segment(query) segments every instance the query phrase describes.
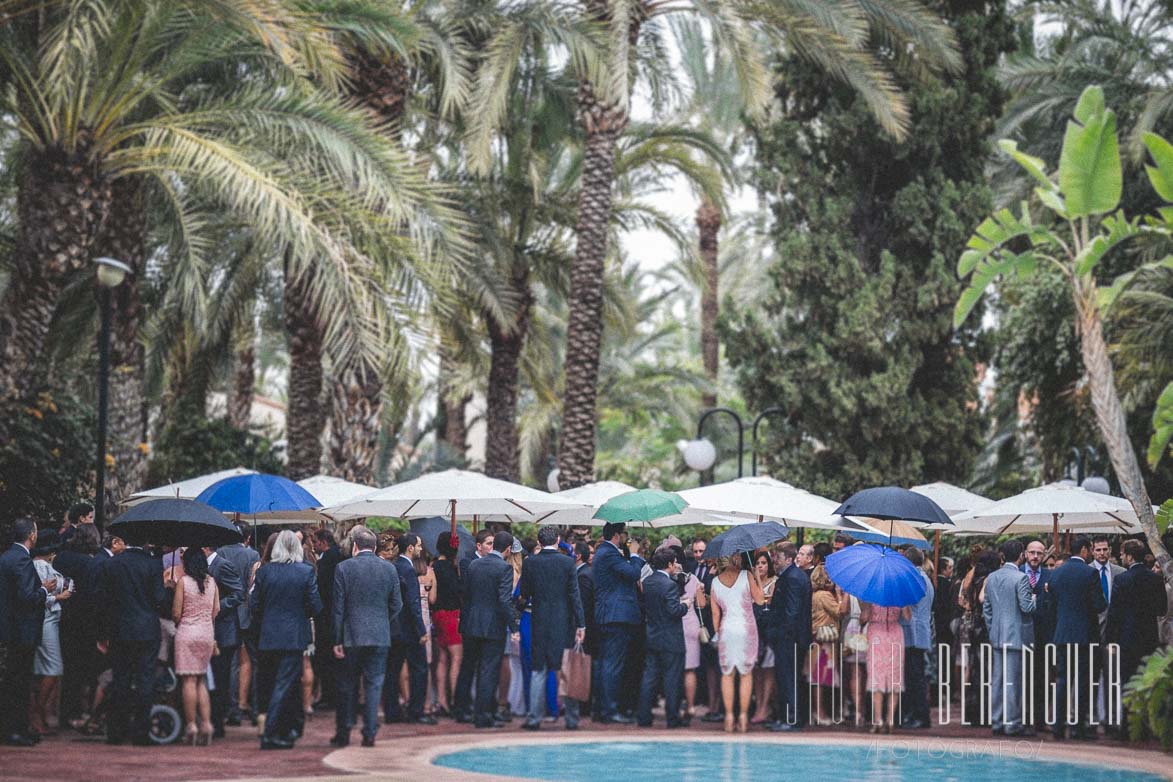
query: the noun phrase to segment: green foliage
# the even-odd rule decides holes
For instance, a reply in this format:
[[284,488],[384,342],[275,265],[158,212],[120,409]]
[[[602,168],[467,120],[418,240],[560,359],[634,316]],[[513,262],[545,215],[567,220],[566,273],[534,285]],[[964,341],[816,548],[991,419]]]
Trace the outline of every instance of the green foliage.
[[69,505],[82,499],[92,499],[95,445],[94,411],[68,394],[44,391],[0,415],[0,540],[7,546],[9,525],[18,517],[30,516],[42,525],[56,525]]
[[1173,499],[1167,500],[1159,509],[1156,515],[1156,524],[1162,536],[1167,532],[1170,526],[1170,522],[1173,521]]
[[[976,393],[977,362],[983,354],[976,330],[952,328],[952,303],[960,292],[952,261],[966,246],[969,228],[989,212],[992,199],[983,174],[986,138],[1004,98],[994,75],[999,57],[1014,45],[1013,25],[999,2],[978,13],[961,3],[931,4],[956,30],[964,66],[958,78],[909,85],[910,125],[906,143],[894,144],[880,132],[862,102],[795,60],[785,60],[779,69],[778,96],[786,111],[773,123],[758,128],[758,190],[787,195],[773,203],[775,256],[766,293],[754,307],[727,303],[722,329],[730,362],[751,411],[778,404],[789,412],[788,426],[774,426],[765,457],[769,474],[821,494],[838,498],[861,486],[894,483],[909,485],[938,479],[965,484],[980,446],[983,420]],[[990,228],[1031,233],[1018,217],[1007,213],[1007,222]],[[968,262],[980,263],[982,250],[976,246]]]
[[225,419],[209,419],[184,417],[163,428],[154,446],[154,453],[148,468],[148,484],[155,485],[240,466],[271,474],[283,474],[284,465],[279,455],[279,450],[266,436],[253,432],[244,432],[235,428]]
[[1147,453],[1147,459],[1150,466],[1155,468],[1170,448],[1170,444],[1173,439],[1173,383],[1169,383],[1164,389],[1159,398],[1152,417],[1153,433]]
[[1059,188],[1065,196],[1067,213],[1074,218],[1105,213],[1117,208],[1122,192],[1122,174],[1116,130],[1116,118],[1114,112],[1106,110],[1102,88],[1094,85],[1085,90],[1075,109],[1074,120],[1068,122],[1059,167]]
[[1166,751],[1173,749],[1173,649],[1161,648],[1144,659],[1137,673],[1125,685],[1123,703],[1128,712],[1128,728],[1130,737],[1134,742],[1155,738]]

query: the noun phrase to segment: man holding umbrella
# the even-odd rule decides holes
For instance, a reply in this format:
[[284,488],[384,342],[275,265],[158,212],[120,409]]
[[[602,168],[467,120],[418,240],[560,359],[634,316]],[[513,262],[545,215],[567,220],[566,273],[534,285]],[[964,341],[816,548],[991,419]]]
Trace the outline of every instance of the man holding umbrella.
[[[637,587],[644,561],[639,555],[639,541],[629,541],[625,522],[607,522],[603,529],[604,540],[599,546],[593,559],[592,568],[596,592],[595,615],[601,637],[601,680],[602,688],[600,710],[602,721],[608,723],[631,724],[634,720],[618,712],[618,692],[624,665],[641,622]],[[628,559],[624,554],[625,546],[630,554]]]

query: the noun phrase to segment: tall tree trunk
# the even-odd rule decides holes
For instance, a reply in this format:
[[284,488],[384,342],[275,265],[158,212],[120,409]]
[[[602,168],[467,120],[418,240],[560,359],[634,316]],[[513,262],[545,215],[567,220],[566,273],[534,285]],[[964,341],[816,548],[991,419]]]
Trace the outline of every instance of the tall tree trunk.
[[124,178],[113,182],[109,213],[96,246],[96,254],[113,258],[127,264],[134,272],[112,294],[113,324],[110,355],[108,450],[115,464],[107,477],[108,496],[116,501],[140,490],[146,477],[145,374],[145,355],[139,338],[142,319],[141,274],[145,265],[147,228],[141,179]]
[[327,453],[327,473],[357,483],[371,484],[375,483],[375,472],[378,450],[383,385],[377,370],[360,361],[358,366],[345,370],[331,384],[331,413]]
[[596,100],[591,85],[585,82],[579,89],[579,116],[586,132],[585,152],[576,226],[576,249],[571,275],[565,368],[565,391],[558,465],[560,485],[564,488],[573,488],[593,481],[596,442],[598,373],[603,325],[603,290],[609,221],[612,209],[616,143],[626,124],[626,114]]
[[242,431],[249,431],[255,384],[256,336],[251,319],[240,326],[236,346],[234,372],[228,395],[227,406],[228,418],[233,427]]
[[[585,147],[576,228],[576,250],[571,275],[565,368],[565,392],[558,463],[560,484],[564,489],[577,487],[593,480],[596,443],[598,370],[602,340],[603,288],[609,223],[612,211],[616,144],[628,121],[626,109],[601,99],[589,81],[583,80],[578,89],[578,119],[584,131]],[[598,22],[610,23],[611,11],[609,0],[587,0],[587,13]],[[646,11],[642,3],[636,5],[628,30],[628,45],[635,47]]]
[[91,248],[110,203],[110,184],[90,157],[89,145],[84,143],[71,153],[59,148],[29,149],[23,164],[17,195],[17,235],[12,260],[10,281],[0,303],[0,406],[14,402],[47,380],[41,364],[47,335],[56,305],[65,286],[74,276],[90,272]]
[[[381,368],[360,359],[348,362],[332,383],[330,391],[330,413],[326,469],[329,474],[362,483],[374,483],[383,406],[384,385]],[[350,51],[351,77],[351,95],[366,105],[377,121],[386,123],[392,133],[399,134],[410,87],[410,71],[406,62],[397,56],[385,57],[360,49]]]
[[1089,284],[1076,280],[1075,304],[1079,322],[1081,353],[1087,373],[1096,420],[1123,494],[1129,501],[1137,515],[1149,546],[1163,571],[1166,583],[1173,583],[1173,559],[1163,545],[1143,478],[1143,474],[1128,434],[1126,417],[1116,389],[1114,373],[1103,334],[1101,320],[1097,304],[1097,291],[1094,282]]
[[520,359],[529,327],[531,300],[527,279],[524,274],[514,282],[515,292],[518,296],[517,313],[513,321],[504,327],[491,317],[486,317],[491,347],[491,360],[488,388],[486,417],[487,421],[485,473],[489,476],[517,483],[520,479],[520,461],[517,417]]
[[438,401],[436,437],[445,443],[460,460],[466,459],[468,447],[468,434],[466,422],[466,409],[471,400],[471,395],[458,395],[451,389],[451,378],[455,375],[456,368],[450,347],[442,344],[440,348],[440,357],[437,389]]
[[716,325],[719,314],[719,294],[718,235],[722,222],[720,210],[706,197],[698,208],[696,216],[699,238],[699,250],[705,273],[705,280],[701,301],[701,330],[700,334],[703,365],[706,377],[713,386],[713,391],[703,394],[702,403],[705,408],[714,408],[717,403],[716,387],[719,369],[719,344],[716,329]]
[[323,404],[322,341],[323,330],[316,309],[309,296],[309,280],[296,278],[291,274],[287,263],[284,287],[283,315],[290,356],[290,362],[286,427],[289,477],[296,481],[320,473],[322,458],[322,435],[326,420]]

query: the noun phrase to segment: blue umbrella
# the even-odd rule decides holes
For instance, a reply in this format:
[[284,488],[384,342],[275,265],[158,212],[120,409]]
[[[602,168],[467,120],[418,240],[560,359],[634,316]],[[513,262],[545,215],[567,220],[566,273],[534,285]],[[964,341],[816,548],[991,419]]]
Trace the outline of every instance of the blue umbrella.
[[834,583],[846,592],[862,600],[884,607],[899,607],[915,604],[925,595],[925,587],[918,568],[902,554],[876,545],[862,543],[847,547],[827,557],[825,565],[828,575]]
[[109,532],[132,544],[150,543],[171,546],[217,546],[240,542],[241,537],[235,526],[215,509],[201,502],[187,499],[157,499],[134,505],[110,524]]
[[196,499],[224,513],[234,513],[250,515],[279,511],[299,511],[321,507],[321,503],[307,491],[296,483],[280,476],[258,473],[227,478],[209,486]]
[[923,495],[898,487],[889,486],[864,489],[854,494],[841,504],[833,513],[842,516],[854,516],[922,523],[953,525],[952,520],[934,501]]
[[712,559],[733,556],[740,553],[753,551],[787,537],[788,529],[781,524],[773,521],[765,521],[737,526],[713,538],[708,544],[705,551],[705,559]]

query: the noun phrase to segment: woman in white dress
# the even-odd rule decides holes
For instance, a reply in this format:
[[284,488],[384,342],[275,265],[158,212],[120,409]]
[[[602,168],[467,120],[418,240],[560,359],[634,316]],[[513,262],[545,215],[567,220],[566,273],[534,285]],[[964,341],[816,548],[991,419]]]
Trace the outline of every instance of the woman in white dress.
[[748,713],[752,692],[752,674],[759,650],[758,634],[753,608],[754,604],[763,605],[766,599],[746,553],[726,559],[712,584],[713,622],[717,638],[719,661],[722,674],[721,686],[725,712],[725,732],[734,732],[734,698],[735,676],[741,676],[736,685],[741,712],[737,715],[737,731],[745,733],[748,729]]

